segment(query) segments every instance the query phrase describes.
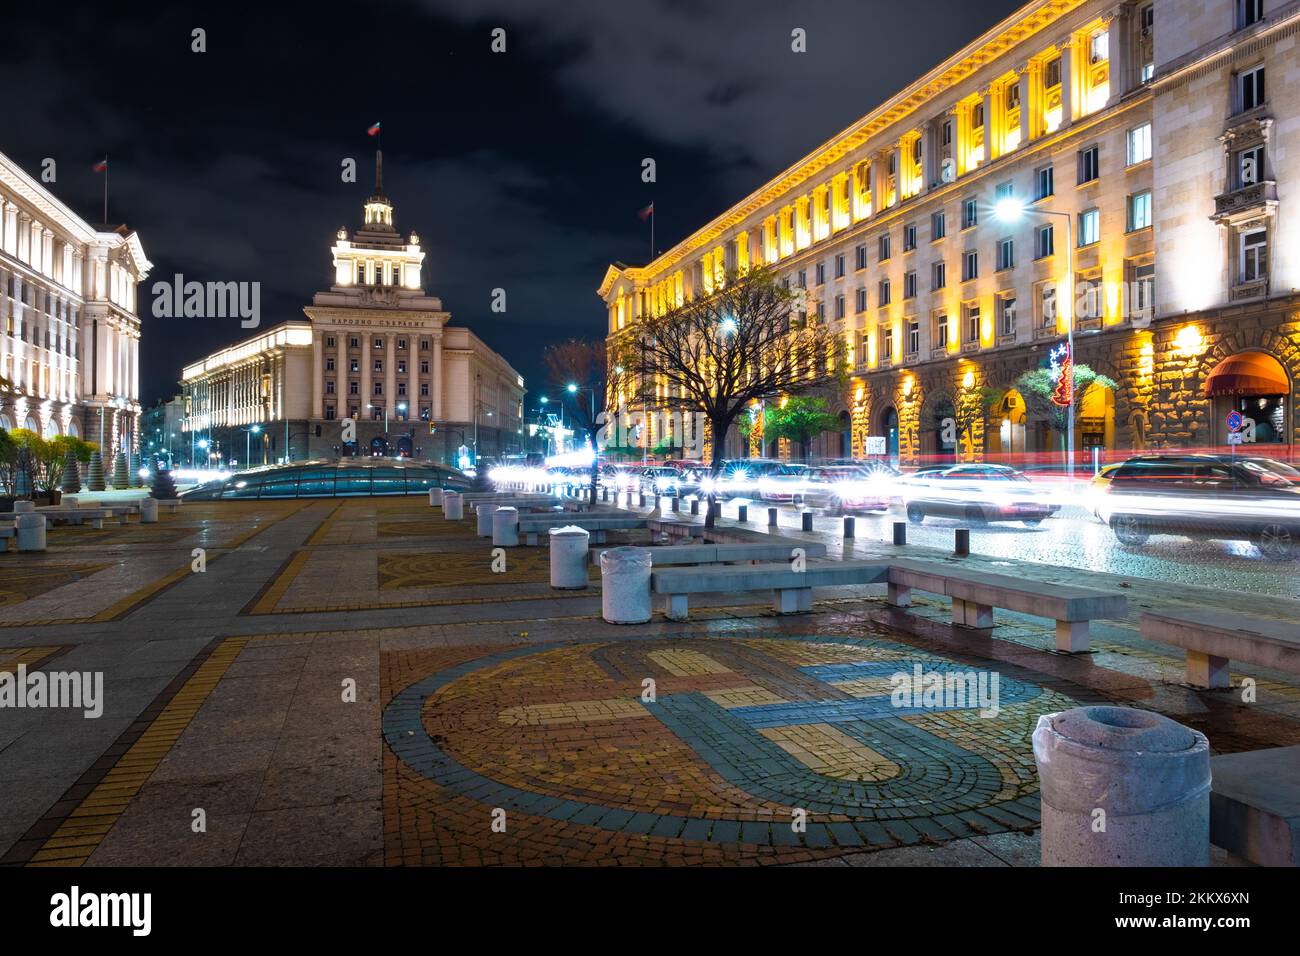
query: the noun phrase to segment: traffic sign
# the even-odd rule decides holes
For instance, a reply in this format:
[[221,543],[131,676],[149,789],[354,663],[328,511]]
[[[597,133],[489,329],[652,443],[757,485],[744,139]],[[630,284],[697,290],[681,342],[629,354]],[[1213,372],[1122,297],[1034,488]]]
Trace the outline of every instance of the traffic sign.
[[1243,418],[1241,412],[1237,410],[1231,410],[1226,418],[1227,428],[1232,432],[1236,432],[1241,429],[1243,422]]

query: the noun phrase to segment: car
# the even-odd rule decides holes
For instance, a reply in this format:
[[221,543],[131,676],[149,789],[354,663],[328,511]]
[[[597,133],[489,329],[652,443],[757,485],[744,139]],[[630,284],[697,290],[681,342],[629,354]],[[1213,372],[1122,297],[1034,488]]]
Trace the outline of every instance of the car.
[[928,516],[960,518],[973,525],[982,525],[989,522],[1018,521],[1033,528],[1059,510],[1059,505],[1046,497],[1021,473],[1007,466],[980,464],[962,464],[927,473],[904,486],[904,505],[909,522],[919,524]]
[[666,497],[676,497],[681,495],[682,474],[675,468],[662,466],[652,466],[641,470],[639,477],[639,486],[642,493],[649,495],[658,495]]
[[1093,514],[1100,520],[1100,510],[1101,497],[1109,486],[1110,482],[1122,463],[1111,463],[1100,467],[1098,471],[1092,478],[1084,494]]
[[1152,534],[1167,534],[1210,540],[1248,541],[1254,543],[1261,556],[1270,560],[1288,560],[1295,556],[1300,542],[1300,486],[1284,473],[1250,458],[1234,460],[1230,455],[1153,455],[1131,457],[1114,472],[1098,511],[1123,546],[1137,548],[1145,544]]
[[1300,484],[1300,470],[1289,464],[1271,458],[1247,455],[1231,455],[1219,454],[1212,456],[1221,461],[1230,462],[1237,462],[1247,469],[1254,470],[1261,469],[1280,476],[1294,484]]
[[741,497],[752,498],[757,495],[759,479],[784,467],[785,463],[780,461],[767,459],[729,459],[723,461],[719,476],[713,483],[713,492],[718,496],[724,498]]
[[872,467],[847,466],[841,465],[810,468],[803,495],[805,504],[837,515],[864,512],[884,512],[889,510],[894,490],[893,482],[898,473],[884,464],[874,463]]
[[758,479],[757,488],[757,496],[760,500],[778,502],[794,502],[801,498],[807,481],[809,470],[808,466],[800,464],[785,464],[779,468],[772,470]]

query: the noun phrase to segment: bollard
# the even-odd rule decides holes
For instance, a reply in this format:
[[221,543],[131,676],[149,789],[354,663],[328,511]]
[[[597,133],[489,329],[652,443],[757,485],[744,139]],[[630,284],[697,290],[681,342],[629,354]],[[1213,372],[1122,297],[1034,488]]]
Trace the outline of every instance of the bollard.
[[648,622],[651,618],[650,582],[652,561],[650,551],[644,548],[618,547],[602,551],[600,559],[602,582],[602,616],[607,623],[632,624]]
[[28,499],[16,499],[13,504],[13,513],[18,514],[31,513],[35,513],[35,504],[34,500]]
[[801,527],[803,532],[809,532],[813,531],[813,515],[811,511],[803,511],[801,516],[802,522]]
[[606,487],[601,489],[602,502],[608,502],[609,499],[608,494],[608,488]]
[[646,503],[646,495],[641,491],[638,495],[638,507],[644,507]]
[[843,537],[851,539],[855,537],[855,519],[851,516],[843,516]]
[[661,510],[660,494],[656,493],[653,497],[653,511],[658,514]]
[[897,546],[906,545],[906,536],[907,522],[893,522],[893,544]]
[[474,505],[477,519],[477,536],[482,537],[491,537],[493,533],[493,508],[487,500],[481,500]]
[[690,513],[693,515],[699,515],[699,499],[693,499],[691,502]]
[[158,523],[158,500],[151,497],[146,497],[140,501],[140,519],[141,523]]
[[456,520],[458,521],[463,519],[463,499],[460,493],[448,491],[444,494],[443,503],[444,518],[447,520]]
[[773,528],[778,527],[778,508],[772,507],[767,509],[768,521],[767,520],[768,527]]
[[1208,739],[1201,733],[1154,712],[1114,706],[1087,706],[1040,716],[1032,740],[1041,785],[1041,862],[1043,866],[1198,867],[1209,866],[1210,766]]
[[549,529],[550,585],[553,589],[575,590],[588,588],[589,532],[574,525]]
[[954,554],[957,556],[969,556],[970,550],[970,533],[969,529],[963,528],[957,528],[955,532]]
[[519,546],[518,523],[518,509],[507,506],[495,509],[491,516],[491,530],[492,542],[493,546],[514,547]]
[[440,507],[443,502],[443,489],[439,487],[429,489],[429,503],[430,507]]
[[748,522],[748,506],[743,504],[738,506],[738,511],[737,522]]
[[19,512],[14,519],[15,534],[18,552],[33,551],[46,551],[46,539],[47,521],[45,515],[32,512]]
[[671,511],[674,513],[678,513],[680,510],[680,498],[677,496],[673,496],[671,500]]

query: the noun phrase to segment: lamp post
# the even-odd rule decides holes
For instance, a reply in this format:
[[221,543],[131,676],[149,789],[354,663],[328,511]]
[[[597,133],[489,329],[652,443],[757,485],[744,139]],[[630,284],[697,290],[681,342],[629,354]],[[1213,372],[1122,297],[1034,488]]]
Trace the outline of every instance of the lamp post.
[[[595,397],[595,392],[593,387],[581,387],[572,382],[567,385],[567,392],[575,396],[583,392],[587,392],[591,394],[590,409],[590,427],[594,429],[596,422]],[[597,450],[595,447],[595,442],[593,437],[592,442],[592,447],[593,455]]]
[[[474,409],[473,456],[475,467],[477,467],[478,451],[479,409],[486,407],[486,403],[481,400],[476,400]],[[492,417],[493,413],[490,408],[486,413],[486,417]]]
[[246,439],[246,467],[251,467],[251,434],[260,434],[261,430],[261,426],[256,424],[245,429]]
[[[1070,297],[1066,305],[1067,317],[1067,330],[1068,373],[1071,377],[1068,386],[1069,403],[1067,408],[1066,471],[1068,481],[1073,479],[1075,455],[1074,440],[1075,397],[1074,380],[1075,357],[1074,348],[1074,307],[1073,296],[1074,274],[1073,264],[1072,213],[1029,208],[1021,201],[1007,196],[996,203],[994,211],[997,218],[1004,223],[1014,223],[1027,214],[1059,217],[1065,219],[1066,233],[1066,269],[1068,282],[1067,293]],[[1061,308],[1061,297],[1058,290],[1057,307]]]

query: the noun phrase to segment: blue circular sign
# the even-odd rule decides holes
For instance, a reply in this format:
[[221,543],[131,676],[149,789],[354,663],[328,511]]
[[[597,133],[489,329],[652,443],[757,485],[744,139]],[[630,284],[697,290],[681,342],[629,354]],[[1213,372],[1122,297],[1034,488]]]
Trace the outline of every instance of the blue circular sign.
[[1234,410],[1227,415],[1226,422],[1228,429],[1235,432],[1241,428],[1243,423],[1243,419],[1240,411]]

